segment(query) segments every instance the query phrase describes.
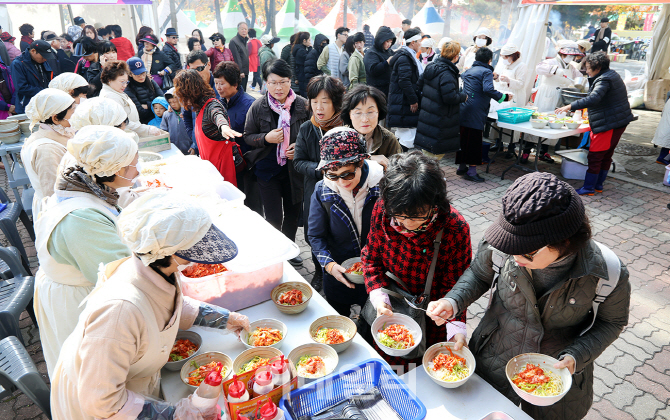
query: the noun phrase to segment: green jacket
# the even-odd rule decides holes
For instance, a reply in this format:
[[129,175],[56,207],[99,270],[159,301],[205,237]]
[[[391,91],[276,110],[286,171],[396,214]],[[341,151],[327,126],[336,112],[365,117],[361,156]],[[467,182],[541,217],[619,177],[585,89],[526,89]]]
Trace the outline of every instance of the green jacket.
[[350,84],[348,88],[351,89],[357,84],[366,84],[366,72],[364,63],[363,56],[359,51],[354,51],[349,60],[348,67]]
[[274,51],[266,45],[264,45],[259,49],[258,53],[259,61],[259,70],[262,75],[262,71],[264,63],[272,59],[276,59],[276,55]]
[[[598,278],[608,278],[606,263],[597,245],[592,239],[577,255],[567,279],[559,283],[542,296],[536,298],[529,270],[517,266],[512,256],[507,256],[501,267],[496,289],[490,304],[469,343],[469,348],[475,356],[477,373],[516,404],[521,401],[506,378],[505,367],[509,360],[522,353],[541,353],[557,358],[566,354],[573,356],[576,362],[572,388],[559,402],[547,407],[532,406],[522,401],[522,408],[535,419],[552,420],[565,420],[580,419],[586,415],[593,401],[593,362],[619,335],[628,322],[631,289],[627,268],[622,264],[620,277],[616,287],[599,307],[594,325],[581,337],[580,333],[593,321],[592,305]],[[446,297],[455,300],[458,311],[462,311],[490,290],[494,277],[493,248],[483,239],[474,260]]]

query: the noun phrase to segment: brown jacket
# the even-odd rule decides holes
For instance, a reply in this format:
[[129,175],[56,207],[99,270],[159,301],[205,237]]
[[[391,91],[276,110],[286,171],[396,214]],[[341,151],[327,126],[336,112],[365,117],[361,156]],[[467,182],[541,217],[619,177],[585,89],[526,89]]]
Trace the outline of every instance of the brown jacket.
[[396,137],[393,133],[379,125],[378,124],[372,134],[372,146],[368,148],[372,155],[384,155],[385,157],[390,159],[393,155],[402,153],[401,147]]
[[[244,155],[248,165],[251,169],[259,161],[265,158],[267,154],[274,150],[274,145],[269,145],[265,140],[266,134],[273,130],[278,128],[274,118],[274,112],[269,105],[267,95],[264,95],[252,104],[247,113],[244,131],[244,139],[247,144],[253,148]],[[291,108],[290,139],[291,144],[295,144],[301,124],[309,119],[307,104],[307,100],[298,95]],[[289,173],[289,178],[291,183],[293,204],[302,203],[303,195],[303,176],[295,170],[292,159],[287,162]]]

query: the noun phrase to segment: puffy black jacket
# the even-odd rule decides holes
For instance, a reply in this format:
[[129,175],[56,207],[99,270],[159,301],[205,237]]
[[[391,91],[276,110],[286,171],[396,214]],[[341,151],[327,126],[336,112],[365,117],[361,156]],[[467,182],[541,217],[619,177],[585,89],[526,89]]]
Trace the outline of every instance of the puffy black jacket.
[[366,51],[364,58],[364,63],[367,75],[367,84],[379,89],[386,95],[388,95],[392,69],[391,65],[387,61],[393,54],[392,49],[384,50],[383,43],[390,39],[395,43],[396,38],[391,29],[386,26],[381,26],[377,32],[374,41],[374,45]]
[[590,125],[592,132],[597,134],[610,130],[623,127],[633,121],[633,117],[627,95],[626,87],[623,81],[616,71],[609,69],[589,79],[589,96],[572,103],[570,108],[573,110],[588,108],[588,113]]
[[297,79],[299,86],[300,95],[306,96],[306,90],[308,81],[305,70],[305,64],[308,53],[313,49],[304,45],[300,44],[294,46],[292,53],[294,57],[295,67],[295,79]]
[[466,100],[467,95],[459,90],[459,70],[449,59],[439,57],[427,66],[419,81],[419,88],[422,93],[421,108],[414,145],[435,154],[440,154],[459,149],[460,142],[460,104]]
[[166,43],[162,49],[163,53],[173,62],[170,66],[173,74],[182,68],[181,57],[178,51],[170,44]]
[[[152,101],[157,97],[164,96],[163,92],[157,84],[147,76],[147,80],[141,84],[130,78],[129,84],[124,92],[131,98],[137,109],[141,123],[146,124],[154,118],[155,116],[152,109]],[[147,105],[146,109],[141,105]]]
[[466,70],[462,75],[463,83],[463,91],[471,97],[468,101],[461,104],[461,114],[460,125],[466,127],[478,130],[483,130],[485,126],[486,120],[490,107],[491,99],[498,101],[502,98],[503,94],[495,89],[493,81],[493,67],[485,63],[475,61],[470,69]]
[[392,70],[388,96],[388,111],[387,122],[389,127],[413,128],[417,126],[419,118],[419,111],[412,113],[409,106],[420,102],[420,94],[418,86],[419,76],[419,71],[416,59],[407,49],[403,47],[396,52],[390,62]]
[[[304,70],[307,83],[314,77],[323,74],[323,72],[317,68],[317,61],[323,50],[321,44],[324,40],[328,42],[328,38],[322,34],[317,34],[314,42],[314,46],[307,54],[305,61],[305,68]],[[306,95],[306,91],[301,94]],[[324,45],[327,47],[328,43]]]

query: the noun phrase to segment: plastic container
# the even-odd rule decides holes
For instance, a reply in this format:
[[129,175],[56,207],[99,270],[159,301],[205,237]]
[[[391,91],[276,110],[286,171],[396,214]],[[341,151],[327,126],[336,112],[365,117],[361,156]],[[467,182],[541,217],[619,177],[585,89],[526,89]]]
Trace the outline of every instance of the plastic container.
[[253,391],[255,397],[261,396],[267,394],[274,389],[273,376],[269,368],[263,367],[257,370],[254,376],[254,380]]
[[218,399],[221,392],[221,384],[223,379],[221,373],[221,369],[224,367],[220,363],[219,366],[208,374],[203,381],[196,391],[196,393],[199,397],[209,399]]
[[288,360],[285,359],[283,355],[282,355],[279,360],[274,361],[271,365],[271,370],[273,381],[274,386],[280,386],[290,381],[291,379],[291,373],[290,373]]
[[229,271],[196,279],[192,279],[181,276],[183,293],[187,296],[235,311],[269,300],[273,289],[280,284],[283,276],[283,265],[285,261],[298,255],[300,250],[296,244],[288,239],[279,231],[273,227],[258,214],[244,206],[232,207],[226,209],[225,214],[214,219],[214,224],[224,232],[237,246],[238,254],[234,259],[224,264]]
[[497,111],[498,117],[499,122],[507,123],[516,124],[524,122],[529,121],[534,111],[531,109],[515,107],[503,109]]
[[670,186],[670,165],[668,165],[664,168],[666,169],[663,180],[663,184],[667,186]]
[[282,420],[285,418],[283,410],[277,407],[277,405],[269,398],[266,403],[261,407],[259,412],[260,414],[260,419],[265,420]]
[[233,375],[234,382],[229,386],[227,399],[229,403],[239,403],[248,401],[250,398],[250,396],[246,386],[242,381],[237,380],[237,375]]
[[584,180],[586,172],[588,168],[587,159],[588,151],[584,149],[573,149],[569,150],[565,150],[559,151],[556,153],[562,157],[561,170],[561,175],[567,179]]
[[289,403],[293,413],[300,418],[304,416],[311,417],[325,409],[348,399],[360,389],[366,390],[376,386],[382,395],[395,411],[405,420],[420,420],[425,418],[427,413],[426,407],[408,387],[390,368],[384,361],[377,359],[369,359],[352,368],[334,375],[323,378],[297,389],[282,397],[279,407],[283,410],[287,420],[298,420],[291,417],[288,410]]

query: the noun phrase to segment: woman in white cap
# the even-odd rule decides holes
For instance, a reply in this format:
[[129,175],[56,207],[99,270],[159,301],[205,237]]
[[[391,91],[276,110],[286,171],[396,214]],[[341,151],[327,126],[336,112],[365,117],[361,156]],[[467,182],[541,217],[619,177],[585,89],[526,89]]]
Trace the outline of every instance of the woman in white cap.
[[80,305],[96,284],[99,263],[105,264],[130,255],[130,251],[117,234],[116,221],[119,212],[117,188],[132,186],[137,175],[138,149],[137,143],[119,129],[105,126],[88,126],[80,130],[67,144],[67,150],[74,158],[75,164],[64,166],[56,179],[54,194],[43,204],[42,211],[35,222],[36,244],[40,268],[36,276],[34,299],[34,309],[40,328],[40,337],[48,372],[51,377],[63,342],[75,328],[81,310]]
[[569,87],[572,83],[568,78],[574,79],[582,76],[579,70],[569,64],[577,57],[582,57],[585,55],[579,51],[577,43],[573,41],[558,41],[559,50],[557,56],[553,58],[545,60],[539,63],[536,68],[538,76],[541,76],[538,82],[538,90],[534,102],[540,112],[553,112],[557,107],[563,104],[559,103],[561,96],[560,88],[564,88]]
[[48,88],[41,91],[32,98],[26,109],[26,115],[31,122],[30,129],[39,123],[39,129],[26,140],[21,151],[21,158],[30,181],[35,191],[33,199],[32,212],[35,217],[40,213],[42,198],[51,196],[54,191],[54,183],[57,177],[57,168],[66,151],[67,141],[73,137],[75,132],[72,128],[69,121],[74,112],[75,100],[72,96],[60,90]]
[[491,32],[485,27],[480,27],[475,33],[473,39],[474,45],[468,48],[465,52],[462,58],[457,65],[459,70],[463,71],[467,70],[472,67],[475,60],[475,55],[478,50],[483,47],[486,47],[492,44],[493,41]]
[[56,420],[132,419],[152,420],[216,418],[216,402],[193,395],[172,404],[158,400],[160,370],[167,361],[178,330],[199,326],[228,330],[238,333],[243,329],[249,330],[249,322],[246,316],[182,296],[178,272],[193,263],[218,264],[227,262],[237,256],[237,246],[213,225],[207,211],[187,198],[170,192],[154,192],[144,196],[125,209],[118,222],[120,234],[132,251],[133,255],[107,264],[94,291],[90,295],[74,332],[66,341],[53,376],[51,398],[52,417]]
[[86,100],[89,89],[89,85],[85,78],[78,74],[69,72],[67,73],[62,73],[54,78],[49,83],[49,88],[61,90],[67,93],[74,98],[76,104],[80,104],[82,99]]
[[77,131],[87,126],[94,125],[99,125],[119,128],[139,142],[139,137],[135,131],[126,130],[129,120],[125,111],[117,102],[107,98],[96,97],[88,100],[77,107],[70,120],[71,127]]
[[520,60],[521,54],[517,46],[513,44],[509,43],[502,47],[500,54],[500,59],[494,71],[495,74],[499,75],[498,80],[493,83],[497,90],[506,93],[511,93],[514,99],[506,105],[511,106],[525,106],[527,97],[526,93],[525,81],[527,73],[527,65]]
[[436,54],[434,48],[435,42],[430,36],[426,36],[422,39],[420,49],[420,53],[417,58],[419,58],[424,66],[433,61]]

